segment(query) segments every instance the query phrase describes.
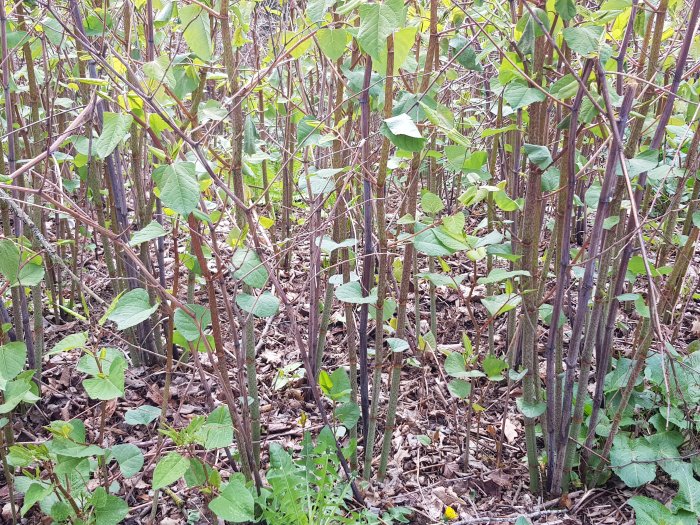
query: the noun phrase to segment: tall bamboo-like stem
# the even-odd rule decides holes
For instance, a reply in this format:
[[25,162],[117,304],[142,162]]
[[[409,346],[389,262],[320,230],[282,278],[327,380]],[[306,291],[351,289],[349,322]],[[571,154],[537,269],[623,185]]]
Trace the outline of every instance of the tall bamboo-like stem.
[[[362,93],[360,98],[361,118],[360,125],[361,129],[360,136],[362,143],[361,166],[363,182],[363,266],[361,283],[363,296],[369,295],[372,282],[374,264],[373,236],[372,231],[373,220],[372,205],[372,194],[369,171],[370,154],[369,133],[370,108],[369,103],[369,91],[372,69],[372,60],[370,56],[366,56]],[[369,415],[368,338],[368,322],[369,304],[363,303],[360,310],[359,335],[359,371],[360,399],[362,418],[362,434],[365,438],[368,433]]]
[[[536,294],[538,279],[538,261],[542,204],[542,191],[541,187],[542,169],[533,162],[529,167],[529,173],[524,205],[521,235],[521,268],[529,273],[521,280],[522,292],[522,329],[521,350],[523,365],[528,369],[523,381],[523,402],[533,407],[538,401],[538,393],[539,385],[537,341],[538,307]],[[535,418],[525,417],[525,426],[527,453],[531,492],[536,493],[540,491],[540,484],[538,462],[538,453],[535,430]],[[546,144],[548,115],[547,100],[530,105],[530,129],[529,142],[533,144]],[[533,74],[536,82],[541,83],[546,43],[544,37],[540,36],[535,41],[533,63]]]
[[[681,201],[684,193],[681,189],[685,187],[687,181],[691,176],[695,176],[700,166],[700,129],[696,129],[688,149],[685,174],[679,180],[677,184],[678,189],[668,205],[668,213],[663,225],[663,232],[662,237],[666,239],[671,239],[677,223],[678,213]],[[665,242],[659,248],[656,264],[657,268],[665,266],[672,247],[671,242]],[[687,213],[692,217],[692,211]]]
[[[566,186],[566,195],[563,206],[557,252],[559,259],[558,275],[547,343],[545,349],[547,377],[547,430],[549,437],[547,442],[548,452],[548,491],[557,491],[560,483],[558,468],[562,468],[557,460],[559,452],[565,447],[556,431],[566,416],[566,410],[562,411],[560,420],[556,416],[563,403],[556,395],[556,372],[555,345],[560,330],[559,321],[564,301],[564,293],[568,285],[569,277],[571,226],[576,180],[576,143],[579,111],[585,91],[579,90],[573,103],[570,115],[570,125],[567,136],[566,164],[561,171],[567,175]],[[593,59],[588,59],[581,76],[582,81],[586,84],[593,68]],[[568,442],[568,432],[564,439]],[[570,356],[574,353],[570,351]]]
[[[294,123],[292,119],[293,106],[289,100],[286,104],[286,113],[284,121],[284,148],[282,154],[282,220],[281,229],[283,240],[281,248],[283,254],[282,263],[282,267],[286,269],[289,268],[290,261],[291,213],[293,205],[293,182],[295,131]],[[290,64],[286,69],[286,78],[287,82],[286,93],[286,98],[291,99],[292,95],[292,70]]]
[[[489,173],[494,177],[496,173],[496,166],[499,149],[501,142],[499,135],[496,135],[492,143],[489,159]],[[495,217],[495,212],[492,192],[487,197],[487,212],[488,230],[492,231],[494,227]],[[488,330],[488,351],[491,356],[495,351],[495,330],[494,323],[489,323]],[[498,101],[498,106],[496,124],[497,129],[502,126],[502,117],[503,103],[502,99]],[[493,268],[493,255],[487,254],[487,276]],[[487,284],[487,293],[490,297],[493,293],[493,284]]]
[[260,486],[259,472],[252,467],[256,464],[253,453],[253,444],[251,438],[244,430],[244,425],[238,410],[229,377],[223,341],[223,334],[217,304],[216,287],[203,252],[199,224],[191,214],[188,221],[192,237],[192,247],[201,269],[202,275],[205,281],[212,319],[212,333],[214,340],[214,347],[216,358],[216,368],[221,386],[224,393],[237,437],[243,471],[246,477],[255,479],[257,485]]
[[[16,525],[18,516],[15,499],[14,480],[15,474],[14,467],[10,466],[7,460],[7,454],[13,442],[14,438],[12,431],[13,427],[12,422],[12,411],[7,416],[8,420],[4,427],[0,431],[0,464],[2,465],[5,481],[8,491],[8,496],[13,525]],[[5,342],[5,334],[0,326],[0,345]],[[7,322],[3,314],[0,319],[0,325]],[[0,298],[1,311],[6,313]],[[4,401],[3,396],[0,394],[0,401]]]
[[[113,226],[122,240],[128,241],[129,237],[130,227],[124,182],[121,170],[121,162],[118,146],[105,160],[105,172],[107,176],[108,187],[113,203],[114,222]],[[150,319],[136,326],[140,346],[145,352],[136,351],[132,352],[132,359],[137,363],[143,362],[152,363],[155,355],[155,346]],[[87,39],[79,7],[77,0],[69,0],[69,7],[76,35],[87,43]],[[127,257],[120,257],[121,263],[124,269],[128,288],[133,289],[138,286],[138,273],[131,260]],[[88,71],[89,77],[94,79],[98,78],[95,57],[91,56],[88,62]],[[96,104],[97,120],[101,128],[104,111],[102,101],[98,100]]]
[[[401,352],[393,352],[391,362],[391,376],[390,395],[388,404],[378,476],[378,480],[382,481],[386,474],[388,460],[395,423],[399,392],[403,356]],[[397,309],[397,322],[396,337],[400,339],[405,338],[407,325],[408,295],[411,284],[411,278],[413,266],[413,256],[415,248],[413,242],[408,242],[405,247]],[[419,176],[420,154],[416,153],[413,157],[408,175],[408,184],[405,205],[401,215],[410,214],[414,216],[416,211]],[[405,231],[410,234],[414,233],[414,225],[405,225]]]
[[[146,22],[144,30],[146,39],[146,59],[149,63],[154,60],[155,56],[154,27],[152,0],[146,0],[145,8]],[[165,287],[165,263],[164,259],[165,247],[163,237],[158,237],[155,242],[156,244],[156,254],[159,271],[159,279],[161,286]],[[158,197],[155,198],[156,212],[155,218],[157,222],[162,225],[164,220],[164,216],[161,199]],[[194,110],[196,113],[197,109],[195,106]],[[168,331],[167,324],[165,330]]]
[[[334,250],[331,254],[329,263],[327,283],[323,306],[323,313],[315,353],[316,360],[315,364],[316,380],[320,372],[325,349],[328,326],[333,305],[334,289],[330,282],[330,278],[338,272],[339,264],[341,273],[345,264],[341,262],[343,250]],[[334,208],[332,232],[333,240],[338,243],[345,239],[345,219],[344,178],[340,171],[335,178],[335,188],[337,203]],[[335,91],[329,89],[329,107],[335,106],[333,117],[334,126],[338,128],[343,117],[343,112],[341,102],[343,98],[344,86],[343,81],[336,81],[335,86]],[[343,168],[344,163],[341,140],[333,141],[331,163],[332,167],[339,170]],[[352,335],[348,329],[348,347],[353,344]],[[341,58],[336,65],[340,71]]]
[[[243,329],[243,345],[245,349],[245,353],[247,384],[247,394],[251,399],[249,406],[251,419],[252,443],[252,460],[249,468],[257,472],[260,461],[260,406],[257,382],[254,321],[253,315],[249,313],[245,317]],[[240,201],[244,201],[243,172],[242,156],[243,152],[243,99],[239,96],[234,96],[231,114],[232,134],[232,172],[234,193]],[[232,46],[232,37],[228,9],[228,0],[223,0],[221,4],[220,13],[222,42],[224,61],[229,84],[230,93],[238,93],[238,74]],[[236,221],[241,232],[247,220],[244,209],[237,205],[236,210]],[[244,292],[251,293],[250,287],[243,285]],[[216,303],[212,303],[210,307],[215,308]],[[243,390],[245,385],[239,385]],[[249,225],[250,229],[255,226]]]
[[[13,95],[10,90],[10,58],[7,45],[7,21],[5,4],[4,0],[0,0],[0,46],[2,65],[2,78],[5,107],[5,118],[8,149],[7,156],[7,164],[8,174],[16,171],[16,133],[14,129],[13,106]],[[28,364],[31,369],[36,367],[33,339],[32,333],[29,327],[29,314],[26,295],[22,286],[16,286],[12,288],[13,318],[18,338],[23,339],[27,347],[28,357]],[[23,231],[23,223],[15,213],[13,218],[14,228],[13,235],[19,239]],[[12,196],[16,201],[21,201],[22,197],[17,190],[13,190]],[[10,222],[4,222],[6,236],[10,233]],[[24,186],[24,180],[22,176],[18,181],[20,186]]]
[[[381,376],[384,357],[384,306],[386,298],[389,261],[387,234],[385,226],[386,222],[386,180],[388,160],[391,145],[389,139],[384,137],[381,147],[377,176],[376,207],[378,230],[378,285],[375,321],[376,325],[371,404],[369,414],[369,425],[365,440],[365,455],[363,473],[364,478],[368,480],[371,476],[371,468],[374,455],[374,449],[378,415],[379,399],[382,388]],[[394,71],[394,52],[393,35],[387,37],[387,66],[383,114],[385,119],[391,117],[393,107]]]
[[[37,125],[40,121],[39,109],[41,101],[31,49],[28,41],[23,44],[22,48],[27,74],[28,93],[31,123],[36,124],[31,127],[32,133],[32,144],[27,149],[28,156],[32,158],[42,150],[41,128]],[[42,293],[42,284],[31,287],[33,318],[33,367],[36,371],[36,377],[41,378],[42,359],[44,351],[44,327]],[[35,194],[29,214],[34,223],[44,230],[43,212],[40,203],[40,197]],[[17,7],[18,25],[19,30],[27,31],[24,16],[24,6],[20,3]],[[47,290],[51,289],[50,272],[50,262],[48,257],[45,262],[47,283]],[[32,234],[32,248],[36,251],[40,251],[41,247],[38,239]],[[32,185],[37,189],[41,183],[37,178]],[[42,169],[41,164],[37,166],[37,171]]]
[[[378,480],[382,481],[386,475],[388,460],[395,423],[400,386],[401,372],[403,357],[402,352],[393,352],[391,362],[391,378],[390,391],[378,475]],[[411,238],[405,247],[397,309],[397,320],[396,337],[402,339],[406,337],[408,317],[408,295],[412,282],[412,276],[415,257],[415,246]],[[430,36],[426,56],[424,74],[419,88],[422,93],[428,88],[434,64],[435,48],[438,44],[437,24],[438,20],[438,0],[430,0]],[[409,214],[415,217],[417,205],[418,188],[420,180],[420,173],[421,157],[420,153],[414,153],[407,177],[408,186],[406,192],[406,197],[401,215]],[[413,224],[407,224],[404,229],[409,236],[416,232]]]
[[[671,116],[677,92],[687,61],[690,48],[700,16],[700,0],[694,0],[688,19],[688,32],[683,40],[676,64],[673,81],[663,104],[657,127],[650,145],[650,149],[659,149],[662,143],[667,125]],[[628,242],[623,249],[620,258],[606,325],[600,354],[603,358],[603,362],[598,364],[598,380],[602,383],[604,378],[602,370],[606,368],[611,356],[612,334],[619,302],[618,298],[624,287],[624,278],[633,250],[633,242]],[[627,226],[626,235],[631,238],[635,233],[643,241],[637,213],[646,187],[647,171],[639,175],[634,195],[630,195],[632,208]],[[630,384],[634,384],[643,366],[638,362],[633,368],[621,400],[608,437],[603,448],[602,457],[606,458],[612,446],[612,441],[619,426],[622,411],[626,408],[631,392]],[[602,399],[602,385],[597,385],[590,427],[595,429]],[[652,305],[650,311],[652,325],[658,321],[656,309],[659,305]],[[637,357],[639,362],[644,360],[646,350],[641,346]],[[589,431],[586,442],[589,450],[594,435]],[[654,296],[653,289],[654,283],[650,281],[650,303]],[[615,140],[621,142],[620,133]],[[588,460],[589,455],[588,450],[586,454]],[[646,335],[642,340],[647,341]]]

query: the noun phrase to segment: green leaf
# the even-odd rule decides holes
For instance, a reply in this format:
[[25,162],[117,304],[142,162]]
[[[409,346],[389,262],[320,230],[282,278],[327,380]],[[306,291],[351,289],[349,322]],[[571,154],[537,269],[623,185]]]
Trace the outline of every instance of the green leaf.
[[199,431],[198,434],[202,441],[204,447],[208,450],[212,450],[227,447],[231,445],[233,441],[233,426],[230,414],[228,410],[225,406],[219,406],[208,416],[206,421]]
[[387,38],[398,26],[398,19],[396,13],[392,7],[386,4],[363,4],[359,6],[360,26],[357,35],[357,39],[362,49],[374,59],[379,59],[381,51],[385,48]]
[[[627,160],[628,167],[627,171],[630,177],[634,177],[644,172],[647,172],[655,168],[659,163],[659,151],[650,149],[643,152],[631,159]],[[619,163],[616,170],[616,174],[620,176],[624,174]]]
[[169,55],[163,54],[154,60],[143,64],[143,72],[147,79],[148,79],[154,83],[153,88],[154,88],[161,84],[164,84],[171,88],[176,85],[176,80]]
[[511,369],[508,374],[509,378],[512,382],[517,382],[523,379],[527,373],[527,369],[524,369],[519,372],[515,370]]
[[316,36],[320,49],[331,61],[334,61],[341,57],[345,51],[350,40],[350,35],[345,29],[321,29]]
[[605,230],[609,230],[618,224],[620,220],[620,216],[619,215],[615,215],[606,218],[603,223],[603,227]]
[[380,128],[380,132],[392,142],[397,148],[411,152],[419,152],[423,147],[425,141],[412,118],[408,114],[404,113],[384,120]]
[[186,217],[197,208],[200,196],[200,191],[195,172],[195,165],[191,162],[177,162],[166,167],[163,173],[165,181],[161,191],[161,198],[163,203],[168,207]]
[[[630,260],[628,267],[629,271],[636,275],[646,275],[646,270],[645,261],[643,257],[638,255],[634,255]],[[654,264],[650,261],[647,261],[650,271],[652,277],[657,277],[660,275]]]
[[354,281],[343,284],[337,287],[334,293],[339,301],[355,304],[374,304],[377,300],[377,292],[374,288],[367,296],[363,296],[361,283]]
[[144,464],[144,459],[143,455],[138,447],[132,444],[118,444],[111,447],[111,452],[118,464],[121,472],[125,478],[129,478],[135,475],[140,471]]
[[392,352],[402,352],[410,348],[408,343],[405,339],[391,337],[386,339],[388,345]]
[[123,330],[137,325],[150,317],[158,308],[158,304],[151,306],[148,292],[142,288],[137,288],[126,293],[119,298],[115,307],[108,317],[108,320],[115,322],[119,330]]
[[140,230],[134,233],[129,243],[130,246],[136,246],[145,242],[164,236],[168,233],[161,224],[154,220]]
[[154,471],[153,475],[152,486],[154,490],[169,486],[181,478],[188,469],[191,461],[176,452],[171,452],[159,461]]
[[[400,69],[404,64],[415,42],[418,27],[403,27],[394,33],[393,39],[394,41],[394,75],[398,74]],[[386,64],[388,53],[385,45],[380,54],[380,59],[373,61],[373,68],[383,74],[386,72],[387,62]],[[420,114],[420,109],[417,105],[411,112],[416,116]],[[399,109],[399,105],[394,105],[395,110]],[[400,113],[404,111],[397,111],[394,113]],[[415,96],[413,100],[419,100]]]
[[357,245],[357,240],[353,238],[346,239],[336,243],[328,236],[324,236],[320,242],[320,248],[324,253],[329,254],[338,249],[343,248],[351,248]]
[[267,269],[263,266],[259,256],[256,252],[248,248],[240,248],[234,252],[232,259],[232,266],[234,270],[234,277],[243,280],[244,283],[254,288],[262,288],[266,286],[269,275]]
[[454,379],[448,383],[448,389],[451,394],[455,397],[462,399],[464,399],[468,397],[471,391],[471,385],[468,380],[458,379]]
[[148,405],[143,405],[134,409],[128,410],[125,414],[125,422],[130,425],[140,425],[138,424],[146,425],[157,419],[161,414],[161,409],[157,407]]
[[[553,305],[545,303],[542,303],[538,309],[539,318],[543,321],[542,322],[548,326],[551,324],[553,312]],[[563,326],[566,322],[567,319],[563,312],[560,312],[559,317],[559,327]]]
[[116,496],[107,493],[104,487],[97,487],[89,500],[94,509],[95,521],[95,525],[116,525],[122,521],[129,514],[129,508],[126,502]]
[[683,509],[696,515],[700,515],[700,482],[694,476],[692,467],[689,463],[681,461],[664,462],[665,468],[673,480],[679,484],[679,491],[677,495],[673,500],[674,507]]
[[532,404],[525,401],[523,397],[517,397],[516,400],[516,405],[518,409],[525,417],[533,419],[540,416],[545,412],[546,408],[546,402],[540,402]]
[[488,355],[483,360],[482,367],[487,376],[489,380],[495,381],[499,381],[504,379],[502,372],[508,368],[507,362],[502,359],[496,357],[492,355]]
[[251,313],[255,316],[260,317],[271,317],[277,314],[278,310],[279,310],[280,300],[269,292],[264,292],[258,297],[245,293],[239,293],[236,297],[236,304],[245,311]]
[[562,100],[575,96],[579,89],[579,85],[575,78],[570,73],[560,78],[549,87],[550,94]]
[[47,355],[52,355],[85,347],[87,340],[87,332],[79,332],[77,333],[68,335],[56,344]]
[[475,51],[469,47],[467,39],[462,35],[457,35],[449,40],[449,47],[453,49],[453,56],[455,56],[458,63],[469,70],[478,71],[483,71],[482,66],[477,61],[477,56]]
[[110,155],[127,134],[134,118],[128,114],[121,114],[109,112],[104,112],[102,133],[95,142],[95,152],[99,157],[103,159]]
[[437,236],[434,228],[424,229],[423,225],[419,224],[417,229],[422,231],[415,236],[414,241],[415,247],[418,252],[431,256],[444,256],[453,254],[458,250],[447,247]]
[[25,251],[22,254],[14,242],[8,239],[4,239],[0,241],[0,272],[8,281],[11,287],[19,285],[26,286],[35,286],[39,284],[44,276],[44,270],[41,258]]
[[60,46],[63,42],[64,35],[62,26],[55,18],[47,16],[41,22],[43,32],[51,43],[56,46]]
[[350,379],[348,374],[344,368],[338,367],[328,378],[326,383],[331,385],[327,394],[334,402],[346,402],[350,401],[350,397],[352,390]]
[[463,353],[458,352],[451,352],[446,356],[444,367],[448,375],[457,378],[467,378],[466,363]]
[[89,445],[85,443],[85,428],[83,422],[75,419],[69,422],[61,421],[53,422],[52,425],[57,424],[57,428],[53,429],[60,435],[55,435],[54,439],[46,444],[50,452],[56,454],[73,458],[87,458],[93,456],[104,456],[107,451],[96,445]]
[[454,215],[443,217],[443,225],[447,231],[453,234],[460,235],[464,234],[465,220],[465,216],[463,212],[459,212]]
[[178,331],[187,341],[191,342],[196,340],[201,336],[200,327],[203,333],[211,322],[211,313],[209,309],[201,305],[193,304],[186,304],[187,308],[193,312],[196,319],[196,321],[181,308],[177,308],[174,313],[174,321],[175,327]]
[[124,395],[124,390],[125,372],[127,365],[126,360],[122,357],[118,357],[111,363],[108,374],[101,373],[96,377],[85,379],[83,382],[83,386],[91,399],[106,400],[110,400],[115,399]]
[[518,210],[520,207],[517,201],[510,198],[504,190],[500,190],[493,193],[494,201],[496,205],[500,210],[508,212]]
[[692,221],[693,225],[697,228],[700,228],[700,211],[697,211],[692,214]]
[[331,145],[331,140],[320,132],[325,129],[325,125],[315,117],[311,115],[306,115],[297,123],[297,139],[299,146],[318,146],[327,147]]
[[246,155],[255,155],[257,152],[257,143],[259,136],[255,123],[252,117],[248,115],[245,120],[244,125],[243,150]]
[[286,31],[284,34],[284,43],[285,49],[288,49],[291,57],[298,60],[310,47],[312,43],[312,39],[304,38],[306,31]]
[[547,168],[553,161],[549,150],[546,146],[531,144],[525,144],[524,149],[530,161],[542,169]]
[[0,242],[0,272],[8,281],[12,285],[16,285],[20,262],[20,253],[15,243],[8,239],[2,239]]
[[601,185],[597,182],[593,182],[588,189],[585,194],[584,199],[585,204],[590,208],[594,210],[597,209],[599,202],[602,189]]
[[521,255],[515,254],[512,252],[512,248],[510,243],[506,243],[504,244],[492,245],[487,248],[487,253],[506,260],[513,262],[518,261],[521,257]]
[[7,382],[4,391],[4,402],[0,407],[0,414],[5,414],[11,411],[22,402],[32,403],[36,402],[39,398],[35,393],[37,389],[35,384],[32,380],[33,376],[33,371],[26,371],[20,374],[16,379]]
[[495,317],[514,309],[521,301],[521,297],[516,294],[501,294],[496,296],[485,297],[481,299],[481,303],[488,311],[491,317]]
[[32,483],[24,494],[24,499],[23,504],[20,510],[20,516],[24,516],[36,503],[41,501],[50,495],[53,491],[53,487],[49,484],[45,485],[41,483]]
[[[79,360],[76,368],[79,372],[95,376],[99,374],[101,370],[108,370],[114,360],[118,358],[123,358],[124,354],[120,350],[109,347],[101,349],[93,355],[90,353],[85,353]],[[99,361],[99,367],[97,362],[97,361]]]
[[610,464],[613,470],[628,487],[633,488],[641,486],[654,480],[656,476],[656,456],[654,451],[643,438],[635,439],[631,439],[621,434],[615,437],[612,448],[610,452]]
[[555,0],[555,9],[562,19],[568,22],[573,19],[576,15],[576,5],[574,0]]
[[338,406],[334,411],[335,418],[344,426],[348,429],[354,428],[360,417],[360,410],[358,405],[351,401],[349,401]]
[[190,49],[201,59],[206,62],[210,61],[212,57],[212,40],[210,32],[210,23],[208,13],[201,7],[193,4],[182,6],[178,9],[180,21],[180,25],[183,29],[183,35]]
[[327,1],[329,0],[309,0],[307,3],[306,13],[308,17],[311,22],[316,23],[321,22],[325,17],[326,11],[329,5],[335,4],[335,0]]
[[14,379],[24,368],[27,355],[26,343],[19,341],[9,342],[7,344],[0,346],[0,379],[7,381]]
[[330,392],[333,386],[333,383],[329,374],[325,370],[321,370],[319,374],[319,378],[318,380],[319,386],[325,395],[330,395]]
[[489,274],[488,276],[479,278],[477,281],[478,284],[490,284],[499,282],[519,276],[529,276],[530,274],[528,271],[520,270],[509,271],[501,268],[494,268]]
[[219,496],[213,499],[208,506],[211,511],[219,518],[229,522],[238,523],[246,522],[255,520],[254,505],[254,499],[250,492],[242,482],[237,479],[233,479],[228,483]]
[[681,525],[685,523],[694,525],[698,522],[693,518],[689,521],[685,520],[680,516],[676,516],[665,506],[658,501],[644,496],[634,496],[626,502],[635,510],[635,521],[636,525]]
[[573,51],[582,55],[587,55],[599,50],[601,37],[604,32],[604,26],[589,26],[568,27],[563,29],[563,35],[567,44]]
[[421,197],[421,206],[423,210],[427,213],[431,215],[435,215],[444,209],[444,204],[440,198],[440,197],[429,191],[424,191]]
[[446,286],[457,290],[457,285],[461,283],[464,279],[466,275],[460,275],[453,278],[448,275],[432,272],[426,272],[418,274],[417,273],[417,277],[426,279],[436,286]]
[[512,81],[506,88],[504,92],[504,97],[513,110],[521,109],[533,103],[542,101],[545,99],[545,95],[539,89],[528,87],[527,84],[521,81]]

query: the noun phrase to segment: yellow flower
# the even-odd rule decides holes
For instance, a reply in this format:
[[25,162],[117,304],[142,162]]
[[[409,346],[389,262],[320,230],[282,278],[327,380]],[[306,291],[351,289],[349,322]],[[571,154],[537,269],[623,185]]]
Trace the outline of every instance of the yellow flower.
[[444,514],[445,519],[449,521],[449,520],[453,520],[458,518],[458,514],[457,513],[451,506],[447,506],[445,509]]

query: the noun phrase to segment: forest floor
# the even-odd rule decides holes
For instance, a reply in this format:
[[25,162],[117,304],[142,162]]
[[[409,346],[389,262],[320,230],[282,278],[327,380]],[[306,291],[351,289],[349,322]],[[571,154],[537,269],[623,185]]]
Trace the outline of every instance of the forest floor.
[[[590,524],[633,523],[632,509],[624,503],[635,494],[643,494],[665,502],[675,493],[662,483],[663,478],[637,491],[626,488],[614,475],[604,487],[584,491],[579,487],[563,498],[548,500],[533,496],[528,489],[522,418],[512,402],[519,391],[501,382],[485,382],[476,388],[474,401],[485,409],[479,414],[472,414],[468,466],[464,462],[468,412],[467,402],[451,397],[447,388],[444,373],[435,353],[424,352],[402,369],[402,391],[387,478],[383,484],[372,483],[365,493],[370,507],[406,506],[414,509],[413,524],[442,523],[447,505],[457,511],[456,523],[499,523],[525,515],[534,523]],[[266,333],[258,353],[258,377],[260,389],[264,452],[273,441],[291,450],[298,450],[304,430],[319,430],[320,422],[314,405],[305,399],[303,379],[294,379],[294,370],[282,377],[280,369],[293,370],[300,362],[286,319],[280,316],[258,327]],[[152,507],[152,492],[147,481],[155,465],[156,424],[134,426],[125,425],[123,413],[143,404],[161,406],[164,375],[161,367],[152,369],[141,367],[127,370],[125,400],[107,403],[107,437],[151,451],[142,474],[124,481],[132,510],[128,523],[146,523]],[[96,413],[81,386],[81,378],[75,367],[78,356],[69,353],[54,356],[44,363],[44,388],[49,395],[29,411],[16,430],[20,441],[40,442],[46,436],[43,427],[56,418],[66,420]],[[176,428],[184,427],[194,415],[208,413],[206,389],[211,389],[216,397],[216,381],[210,374],[206,388],[190,365],[180,365],[173,376],[168,423]],[[471,324],[458,292],[441,286],[438,290],[438,350],[459,346],[463,328],[470,334]],[[190,513],[203,510],[205,503],[195,491],[189,492],[182,484],[161,498],[162,524],[188,523]],[[325,361],[329,369],[348,365],[345,332],[340,315],[332,316]],[[47,348],[69,333],[80,329],[76,322],[53,325],[49,319]],[[504,323],[496,326],[496,352],[505,353]],[[283,275],[285,283],[294,283],[303,273],[301,265]],[[86,421],[88,432],[96,439],[99,426],[98,416]],[[91,274],[92,288],[109,286],[97,274]],[[308,314],[308,304],[299,304],[297,310],[301,323]],[[691,319],[685,319],[682,332],[691,333],[696,327]],[[225,454],[217,459],[223,472],[231,469]],[[618,348],[630,347],[628,338],[619,333]],[[125,341],[103,340],[101,344],[125,347]],[[206,355],[201,355],[205,369],[212,371]],[[0,489],[0,499],[7,501],[6,487]],[[429,316],[428,305],[424,305],[423,324]],[[384,373],[384,402],[389,373]],[[502,455],[498,463],[498,447],[502,444]],[[26,523],[44,523],[30,517]],[[302,425],[303,412],[309,419]]]

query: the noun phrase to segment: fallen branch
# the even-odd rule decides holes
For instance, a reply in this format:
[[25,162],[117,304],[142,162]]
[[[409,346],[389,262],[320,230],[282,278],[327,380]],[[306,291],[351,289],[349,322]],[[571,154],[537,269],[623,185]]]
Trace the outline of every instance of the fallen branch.
[[70,277],[71,281],[99,304],[106,305],[106,301],[89,288],[68,266],[42,234],[39,228],[21,208],[17,204],[10,195],[0,188],[0,200],[6,202],[21,221],[31,230],[34,237],[44,249],[54,264],[62,268]]
[[78,128],[91,117],[95,106],[95,97],[93,96],[90,101],[59,137],[46,149],[41,153],[24,164],[13,172],[9,174],[9,179],[14,180],[25,173],[29,171],[38,164],[55,153],[67,138],[69,138],[73,133]]

